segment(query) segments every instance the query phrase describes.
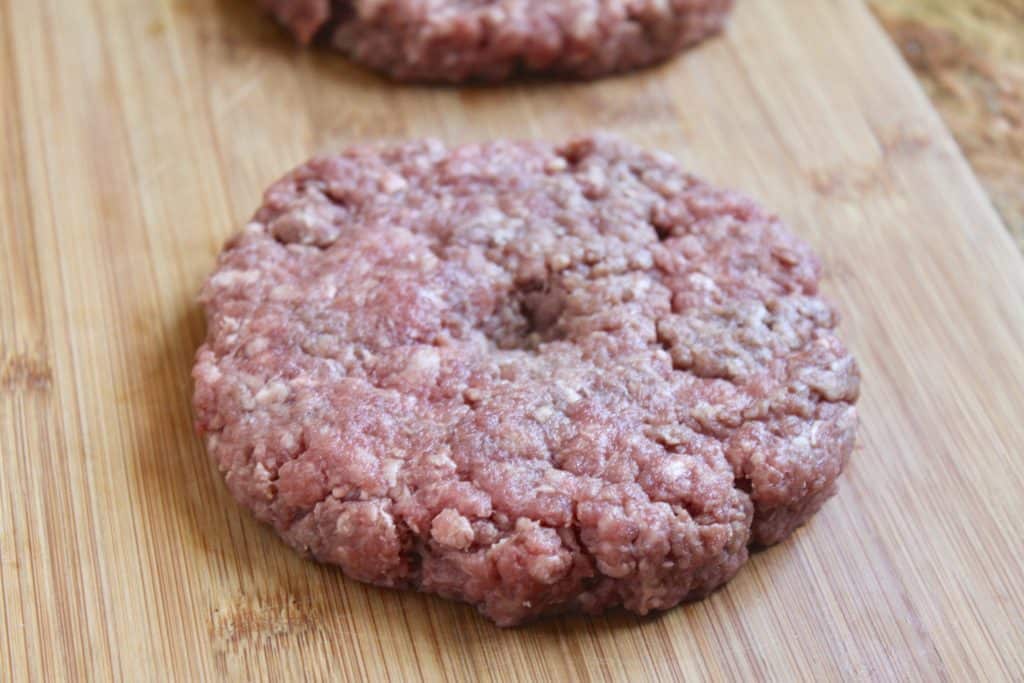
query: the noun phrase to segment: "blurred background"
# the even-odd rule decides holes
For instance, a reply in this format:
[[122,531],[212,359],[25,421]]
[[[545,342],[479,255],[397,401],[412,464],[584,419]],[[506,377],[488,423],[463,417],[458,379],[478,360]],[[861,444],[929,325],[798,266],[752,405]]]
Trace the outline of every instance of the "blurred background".
[[870,5],[922,82],[965,153],[1019,247],[1024,251],[1024,0],[870,0]]

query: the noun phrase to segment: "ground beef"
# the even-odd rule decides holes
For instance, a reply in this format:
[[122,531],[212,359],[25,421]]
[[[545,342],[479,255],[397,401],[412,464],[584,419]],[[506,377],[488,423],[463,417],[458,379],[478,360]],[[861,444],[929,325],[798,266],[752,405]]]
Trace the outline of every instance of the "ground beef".
[[721,30],[734,0],[259,0],[263,5],[304,44],[317,40],[338,49],[356,61],[401,80],[438,81],[499,80],[518,75],[542,73],[565,77],[591,78],[657,63]]
[[354,149],[301,166],[271,187],[251,223],[228,243],[202,293],[209,331],[194,364],[196,424],[233,495],[295,548],[364,582],[427,591],[470,603],[502,626],[565,610],[595,613],[619,605],[640,615],[705,595],[735,574],[752,545],[783,540],[826,501],[853,447],[859,379],[855,363],[833,332],[837,315],[818,295],[819,263],[807,246],[751,201],[686,175],[673,160],[600,136],[562,144],[498,142],[448,149],[436,141]]

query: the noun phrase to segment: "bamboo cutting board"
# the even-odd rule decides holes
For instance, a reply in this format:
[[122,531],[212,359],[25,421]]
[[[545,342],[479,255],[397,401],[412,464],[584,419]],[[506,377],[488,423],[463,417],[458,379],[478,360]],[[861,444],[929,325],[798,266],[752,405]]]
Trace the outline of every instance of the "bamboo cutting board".
[[[728,35],[662,68],[588,85],[541,85],[458,90],[391,86],[330,55],[300,53],[245,0],[0,0],[0,551],[0,680],[390,679],[395,680],[1020,680],[1024,673],[1024,458],[1024,263],[928,102],[860,0],[743,0]],[[195,295],[222,242],[247,219],[267,183],[312,153],[366,138],[433,135],[455,141],[499,136],[560,138],[593,128],[611,129],[641,144],[666,149],[717,183],[746,190],[780,213],[823,254],[829,274],[825,289],[845,314],[843,332],[863,366],[861,441],[836,498],[788,543],[758,554],[730,585],[705,601],[653,617],[560,618],[517,630],[498,630],[466,607],[423,596],[368,588],[297,557],[234,505],[191,430],[190,361],[205,331]]]

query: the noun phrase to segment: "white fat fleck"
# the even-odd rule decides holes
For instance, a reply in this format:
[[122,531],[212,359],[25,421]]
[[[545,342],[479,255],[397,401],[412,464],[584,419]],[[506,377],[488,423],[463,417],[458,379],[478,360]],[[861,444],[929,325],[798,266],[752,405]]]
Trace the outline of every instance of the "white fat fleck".
[[565,171],[568,167],[567,161],[562,157],[557,157],[548,161],[545,166],[545,170],[551,173],[555,173]]
[[404,374],[420,377],[436,377],[440,369],[440,356],[437,350],[432,347],[424,347],[417,350],[410,358]]
[[425,300],[434,303],[439,307],[443,307],[444,301],[440,293],[436,291],[428,289],[420,291],[420,297]]
[[211,278],[210,282],[213,287],[222,288],[251,284],[257,281],[260,277],[260,271],[255,269],[243,270],[233,269],[219,272]]
[[338,517],[335,524],[335,529],[336,533],[343,537],[348,537],[354,535],[361,525],[352,513],[343,512]]
[[552,486],[559,491],[564,491],[566,485],[572,477],[567,473],[563,471],[554,469],[548,469],[544,475],[544,481]]
[[322,356],[329,356],[336,350],[340,343],[337,337],[327,334],[319,334],[303,342],[303,348],[312,354]]
[[289,389],[287,384],[280,380],[275,380],[266,385],[257,393],[255,398],[258,403],[262,405],[266,405],[283,401],[289,395]]
[[405,179],[396,173],[389,173],[382,178],[381,179],[380,184],[381,188],[385,193],[392,194],[399,192],[407,187],[407,183]]
[[601,558],[596,558],[597,567],[600,572],[605,575],[612,578],[623,578],[628,575],[633,571],[635,564],[631,561],[621,561],[615,564],[610,563]]
[[585,179],[597,188],[604,188],[608,181],[605,171],[599,166],[592,166],[586,171]]
[[243,385],[238,385],[238,393],[239,403],[242,408],[247,411],[251,411],[255,409],[256,403],[250,390]]
[[689,281],[696,289],[709,292],[717,290],[718,288],[715,282],[709,277],[701,273],[693,273],[688,278]]
[[255,392],[264,386],[267,382],[267,378],[261,374],[245,373],[239,373],[238,377],[239,381],[245,385],[249,390]]
[[678,177],[668,177],[658,178],[656,188],[663,193],[669,195],[678,195],[684,191],[684,184]]
[[659,441],[665,445],[672,446],[682,443],[682,440],[678,430],[671,427],[659,427],[652,431],[652,435],[656,437]]
[[440,469],[451,470],[455,470],[455,463],[449,456],[447,452],[435,452],[437,453],[432,453],[426,457],[426,462],[431,466]]
[[568,403],[574,403],[582,399],[582,395],[574,388],[570,386],[563,381],[557,381],[556,385],[561,391],[563,396]]
[[672,479],[677,479],[688,473],[688,468],[685,462],[680,459],[672,459],[662,467],[663,471],[666,476]]
[[540,525],[535,521],[526,517],[518,517],[514,527],[516,532],[522,534],[529,532],[536,528],[539,528]]
[[639,268],[646,269],[653,267],[653,257],[649,251],[641,251],[633,255],[632,260],[633,265]]
[[274,286],[270,293],[270,299],[273,301],[284,301],[296,298],[301,293],[296,287],[285,284]]
[[[307,204],[302,208],[301,213],[296,217],[293,212],[292,217],[307,231],[313,229],[320,222],[321,218],[317,206],[313,204]],[[308,234],[303,242],[308,242]]]
[[485,10],[483,16],[486,21],[495,26],[500,25],[506,20],[506,11],[500,7],[494,6]]
[[443,546],[464,550],[470,546],[474,537],[474,533],[470,521],[453,508],[447,508],[435,517],[431,525],[431,538]]
[[811,429],[810,441],[813,445],[817,446],[822,443],[822,433],[824,430],[824,422],[814,422]]
[[397,459],[387,459],[381,464],[380,471],[383,476],[389,488],[396,486],[399,472],[402,465],[402,461]]
[[534,410],[533,416],[536,421],[543,424],[549,420],[554,415],[555,411],[553,407],[549,405],[543,405]]
[[502,246],[510,241],[514,235],[516,229],[521,224],[521,220],[513,219],[497,209],[493,208],[487,208],[480,213],[468,230],[472,234],[488,238],[493,246]]
[[641,296],[650,289],[651,281],[647,278],[639,278],[633,285],[631,289],[635,297],[639,298]]
[[597,22],[597,11],[594,9],[587,9],[579,13],[574,19],[570,28],[570,33],[575,39],[584,39],[588,34],[592,33]]
[[738,378],[745,377],[747,373],[747,367],[743,360],[739,358],[730,358],[725,364],[726,370],[732,378]]
[[701,401],[692,406],[689,413],[703,425],[713,424],[719,416],[720,408],[707,401]]
[[287,452],[292,452],[298,444],[294,434],[286,431],[281,433],[280,438],[280,447]]
[[217,366],[209,363],[204,363],[200,368],[200,374],[204,380],[210,383],[216,383],[221,378],[222,374]]
[[549,265],[554,272],[559,272],[568,268],[571,264],[571,259],[569,255],[563,252],[559,252],[551,255],[548,259]]
[[246,354],[250,357],[257,355],[267,349],[269,345],[268,341],[265,337],[259,336],[252,339],[246,344],[245,349]]
[[495,246],[503,246],[510,242],[514,235],[513,231],[508,227],[502,226],[504,227],[497,228],[490,233],[491,243]]

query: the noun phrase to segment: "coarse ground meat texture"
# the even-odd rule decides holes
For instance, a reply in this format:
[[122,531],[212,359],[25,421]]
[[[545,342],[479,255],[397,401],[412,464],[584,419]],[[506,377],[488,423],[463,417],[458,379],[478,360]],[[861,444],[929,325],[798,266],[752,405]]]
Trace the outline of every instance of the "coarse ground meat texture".
[[228,243],[202,293],[209,329],[194,366],[196,424],[234,496],[298,550],[373,585],[417,589],[470,603],[502,626],[566,610],[595,614],[615,605],[642,614],[703,596],[735,575],[753,544],[774,544],[789,535],[829,498],[854,444],[859,375],[854,361],[834,333],[836,314],[818,295],[820,265],[807,246],[751,201],[686,174],[667,156],[647,153],[613,138],[595,137],[562,144],[496,142],[448,150],[436,141],[358,148],[302,165],[270,188],[252,222]]
[[734,2],[728,0],[258,0],[303,43],[318,42],[332,46],[358,62],[403,81],[496,81],[519,75],[544,74],[587,79],[657,63],[721,30]]

